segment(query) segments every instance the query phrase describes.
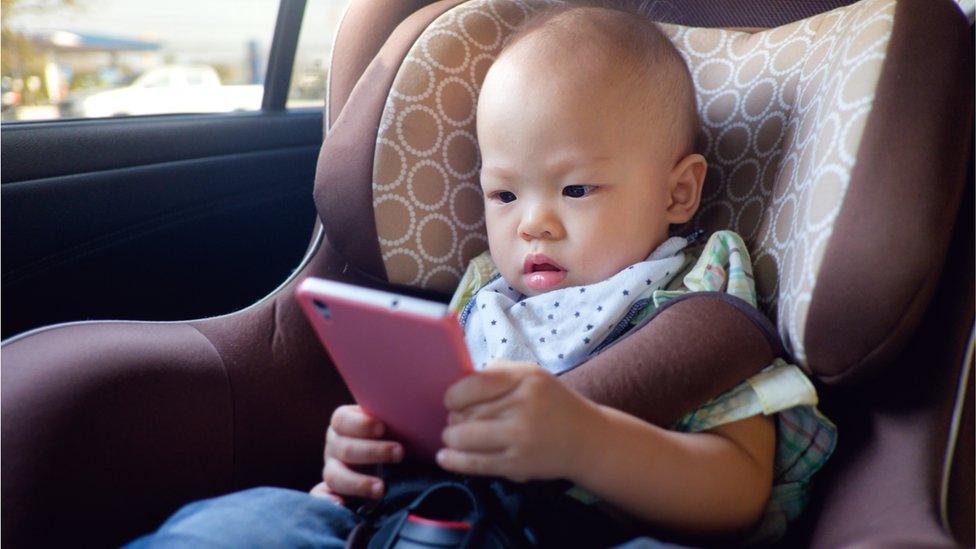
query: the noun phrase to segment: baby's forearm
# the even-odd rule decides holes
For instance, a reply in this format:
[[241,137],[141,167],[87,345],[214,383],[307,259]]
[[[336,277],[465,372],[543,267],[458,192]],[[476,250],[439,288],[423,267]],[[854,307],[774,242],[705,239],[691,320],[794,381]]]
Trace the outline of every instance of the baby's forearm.
[[609,407],[601,406],[601,428],[590,434],[577,473],[572,480],[604,500],[648,522],[670,529],[718,534],[744,532],[760,518],[771,489],[775,432],[770,419],[760,416],[743,420],[703,433],[682,433],[665,430]]

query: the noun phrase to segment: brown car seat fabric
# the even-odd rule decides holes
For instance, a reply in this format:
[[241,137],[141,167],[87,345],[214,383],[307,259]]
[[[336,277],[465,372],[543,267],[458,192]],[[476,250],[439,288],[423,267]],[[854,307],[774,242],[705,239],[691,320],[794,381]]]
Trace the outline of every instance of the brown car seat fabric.
[[[47,329],[5,345],[2,370],[2,500],[3,542],[12,547],[66,544],[115,545],[152,529],[183,503],[259,484],[308,489],[320,478],[325,427],[333,408],[351,400],[292,296],[296,285],[308,275],[363,283],[343,272],[345,264],[324,242],[299,276],[273,297],[243,311],[223,317],[186,323],[114,322],[82,323]],[[760,317],[750,320],[751,308],[722,296],[706,294],[675,300],[646,325],[572,373],[571,386],[597,400],[667,424],[688,409],[690,398],[707,400],[765,366],[778,353],[773,328]],[[666,349],[675,338],[697,332],[703,337],[735,342],[734,347],[698,346],[687,352],[649,353],[648,349]],[[642,377],[625,380],[613,372],[633,366]],[[619,389],[621,381],[647,388],[646,395]]]
[[806,320],[806,345],[809,362],[824,382],[838,384],[875,372],[898,356],[908,338],[916,329],[939,279],[962,194],[973,119],[973,47],[969,28],[957,7],[950,2],[899,1],[893,14],[895,22],[886,58],[852,172],[846,198],[835,222],[834,235],[824,249],[820,270],[834,275],[818,277]]
[[[701,373],[706,369],[721,377],[720,386],[730,387],[736,383],[735,376],[754,371],[757,364],[768,365],[783,352],[773,325],[755,309],[736,298],[720,292],[703,292],[682,296],[667,303],[653,313],[651,326],[638,337],[625,337],[585,363],[585,367],[578,367],[560,375],[564,382],[596,402],[612,406],[657,425],[666,426],[714,396],[717,383]],[[674,341],[684,341],[693,332],[699,344],[687,349],[672,345]],[[721,319],[712,329],[702,330],[703,318]]]
[[191,497],[222,492],[232,486],[234,426],[232,390],[220,356],[209,340],[190,325],[99,322],[48,330],[3,348],[2,387],[2,515],[3,545],[11,547],[116,544]]
[[[265,483],[305,489],[315,482],[320,470],[324,428],[331,410],[350,399],[292,298],[293,289],[306,276],[319,276],[372,286],[385,285],[383,281],[361,278],[325,239],[312,248],[313,257],[293,281],[266,300],[235,314],[188,323],[104,323],[71,325],[44,330],[10,341],[4,346],[3,389],[4,426],[3,521],[6,541],[11,544],[81,542],[115,544],[153,527],[182,502]],[[697,376],[688,368],[681,377],[658,376],[647,399],[594,383],[608,377],[587,375],[587,367],[575,370],[573,386],[586,394],[590,383],[595,400],[670,422],[688,405],[682,385],[703,402],[765,366],[776,353],[763,331],[730,313],[717,324],[697,326],[745,345],[717,376],[712,365],[723,356],[690,353],[684,362],[703,365]],[[601,355],[598,362],[615,366],[647,362],[643,349],[661,347],[676,336],[673,329],[694,330],[687,319],[706,319],[705,312],[694,312],[699,303],[711,314],[716,305],[703,299],[673,305],[662,318],[681,317],[684,323],[653,322]],[[129,396],[112,410],[113,421],[94,410],[76,409],[88,401],[59,397],[60,406],[49,407],[42,379],[61,378],[62,368],[70,368],[101,394]],[[182,356],[198,347],[213,353],[208,365],[216,379],[209,384],[181,383],[181,371],[196,365]],[[36,348],[59,349],[73,357],[71,363],[53,359]],[[161,403],[146,394],[172,384],[174,394]],[[680,364],[680,352],[661,356],[658,366]],[[47,440],[61,440],[60,452],[47,452],[38,445]],[[59,395],[79,388],[72,377],[64,376]],[[61,430],[66,417],[76,417],[71,438]],[[72,456],[95,450],[100,459],[72,461]],[[50,410],[40,418],[24,415],[37,406]],[[329,149],[330,163],[344,161],[342,153]],[[342,134],[351,123],[340,118],[334,129]],[[63,485],[81,485],[87,490],[60,492]],[[353,102],[346,111],[368,120]],[[182,333],[184,338],[155,337],[162,332]],[[65,525],[64,530],[44,527],[53,520]],[[108,374],[85,366],[96,361]],[[160,379],[148,378],[143,369],[150,368]],[[176,434],[156,440],[155,431]],[[156,461],[141,463],[145,454],[155,455]],[[335,205],[341,209],[348,205],[340,196]],[[121,350],[116,343],[120,337],[128,342]],[[736,305],[718,303],[718,307],[733,310]],[[423,9],[413,19],[428,17]]]
[[[694,27],[753,28],[770,28],[780,26],[825,12],[838,7],[854,3],[858,0],[767,0],[763,1],[745,0],[684,0],[680,2],[644,2],[648,15],[657,21]],[[631,4],[641,4],[640,0],[630,0]]]
[[970,331],[967,360],[963,363],[964,373],[959,377],[958,395],[956,400],[950,425],[950,441],[947,445],[947,453],[943,473],[943,482],[941,496],[944,528],[960,543],[967,546],[976,545],[976,523],[973,519],[976,514],[976,500],[972,487],[976,485],[976,439],[973,435],[976,430],[976,410],[974,404],[976,392],[976,378],[973,374],[974,364],[974,354],[973,339],[976,331]]
[[[751,33],[671,27],[673,36],[684,48],[699,86],[702,120],[711,121],[709,159],[713,166],[698,227],[734,228],[746,235],[752,244],[766,309],[776,317],[794,358],[833,384],[862,384],[897,358],[920,321],[939,278],[959,200],[972,111],[972,45],[963,19],[951,2],[873,0],[772,30]],[[447,292],[467,258],[483,250],[477,208],[472,109],[478,85],[500,34],[514,27],[520,8],[501,0],[473,0],[436,17],[405,55],[378,123],[371,172],[343,172],[348,178],[329,177],[332,187],[316,189],[321,212],[337,197],[358,193],[360,205],[372,199],[373,226],[357,211],[339,211],[336,201],[324,221],[340,245],[363,252],[349,261],[373,279]],[[817,529],[818,538],[852,542],[871,533],[844,525],[867,516],[837,503],[848,511]],[[920,508],[909,500],[896,510],[905,514],[905,525],[926,523],[928,535],[939,537],[938,517],[915,513]],[[854,429],[882,451],[901,455],[896,438]],[[872,472],[843,462],[853,452],[833,461],[856,480]],[[918,474],[918,459],[901,463],[902,479]],[[937,495],[924,490],[910,492],[931,506]],[[955,342],[943,339],[936,343],[954,351]],[[928,424],[927,428],[945,434],[945,425]]]
[[343,17],[335,41],[343,46],[334,50],[330,59],[330,64],[327,105],[324,119],[326,131],[335,122],[353,88],[370,62],[396,26],[409,16],[430,2],[430,0],[374,0],[370,2],[350,2]]
[[973,546],[973,498],[972,411],[958,410],[960,423],[953,434],[952,418],[957,398],[965,398],[966,387],[957,395],[964,367],[972,360],[974,277],[973,187],[970,181],[964,206],[937,293],[909,345],[885,369],[883,374],[871,382],[825,390],[821,407],[839,426],[839,442],[835,454],[816,483],[810,507],[783,546],[840,547],[951,547],[958,543]]
[[[332,53],[330,66],[326,129],[334,123],[358,79],[395,27],[408,16],[434,0],[374,0],[370,2],[351,2],[344,16],[337,41],[344,46]],[[624,3],[649,6],[651,18],[664,22],[694,27],[767,28],[779,26],[852,3],[856,0],[774,0],[770,2],[758,2],[754,0],[684,0],[678,7],[670,2],[654,2],[649,4],[644,0],[620,0]]]
[[[442,0],[424,8],[409,17],[399,25],[365,70],[323,143],[316,172],[315,201],[325,229],[337,251],[350,262],[350,267],[363,276],[396,287],[402,287],[386,277],[380,256],[378,236],[373,218],[372,176],[378,129],[386,98],[403,57],[423,30],[435,19],[447,10],[465,0]],[[440,293],[446,296],[447,292],[441,289]]]
[[[430,23],[462,0],[445,0],[421,9],[399,24],[360,77],[356,73],[381,32],[357,49],[355,33],[339,30],[333,106],[341,109],[322,147],[314,196],[328,237],[318,236],[296,275],[272,295],[246,309],[223,317],[176,323],[82,322],[40,330],[4,342],[2,370],[2,527],[7,545],[115,545],[154,527],[182,502],[263,483],[307,489],[319,478],[325,425],[332,408],[350,398],[292,296],[298,282],[310,275],[443,297],[446,290],[427,290],[389,281],[380,251],[372,192],[377,139],[387,96],[405,56]],[[690,399],[709,399],[762,367],[777,350],[771,331],[746,307],[707,294],[676,301],[641,329],[567,375],[566,381],[592,398],[666,424],[688,408]],[[850,543],[874,535],[864,513],[836,502],[843,492],[822,494],[819,506],[827,521],[796,535]],[[648,350],[669,348],[679,330],[682,338],[705,339],[719,335],[734,344],[728,356],[706,354],[708,345],[647,360]],[[367,11],[350,10],[345,23],[365,30],[376,16],[376,29],[390,28],[400,16]],[[837,474],[854,485],[873,470],[855,447]],[[620,390],[628,380],[612,370],[636,367],[645,392]],[[898,474],[909,477],[915,462],[905,461]],[[848,516],[830,515],[831,505],[840,505]],[[919,508],[907,502],[898,512],[915,513]],[[931,518],[916,513],[906,524]],[[952,21],[939,7],[937,19]],[[897,417],[900,409],[893,403],[890,414]],[[930,540],[937,529],[924,531]]]
[[[967,140],[955,138],[971,120],[972,91],[967,86],[966,22],[951,2],[865,0],[778,28],[752,33],[668,25],[664,27],[687,59],[696,85],[709,168],[701,209],[689,228],[734,229],[745,237],[753,255],[761,306],[774,318],[792,360],[835,383],[890,358],[907,340],[931,294],[952,228],[942,221],[958,207]],[[506,37],[540,2],[473,0],[464,3],[438,2],[399,27],[362,79],[363,93],[350,95],[349,108],[370,113],[369,122],[359,116],[344,129],[342,118],[325,141],[319,167],[316,197],[323,221],[337,248],[365,275],[399,285],[449,293],[469,260],[487,247],[477,175],[479,166],[473,119],[480,82]],[[887,260],[890,249],[904,250],[911,258]],[[934,181],[922,194],[918,182],[925,177]],[[330,153],[358,160],[333,162]],[[913,86],[905,86],[901,75],[913,75]],[[890,162],[892,146],[903,152]],[[827,296],[813,307],[814,295]]]

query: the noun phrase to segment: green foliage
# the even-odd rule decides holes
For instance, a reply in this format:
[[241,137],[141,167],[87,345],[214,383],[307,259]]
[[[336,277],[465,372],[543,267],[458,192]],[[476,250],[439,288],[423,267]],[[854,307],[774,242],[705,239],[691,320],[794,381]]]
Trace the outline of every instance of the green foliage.
[[[33,14],[49,12],[65,8],[73,8],[80,5],[80,0],[0,0],[0,62],[0,75],[25,80],[34,75],[44,80],[44,60],[42,56],[23,33],[14,27],[17,18],[24,14]],[[46,100],[46,86],[42,86],[38,92],[30,93],[25,88],[24,103],[29,104]]]

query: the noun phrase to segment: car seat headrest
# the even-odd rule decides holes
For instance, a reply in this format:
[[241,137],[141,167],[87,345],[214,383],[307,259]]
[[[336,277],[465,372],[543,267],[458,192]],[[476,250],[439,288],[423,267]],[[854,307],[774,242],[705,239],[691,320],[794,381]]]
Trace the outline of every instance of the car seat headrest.
[[[762,309],[774,319],[791,358],[828,381],[844,379],[894,353],[922,313],[937,276],[961,190],[965,140],[951,137],[967,134],[972,92],[958,82],[970,69],[966,23],[950,2],[866,0],[776,28],[752,33],[661,24],[689,64],[696,89],[709,166],[700,211],[685,229],[733,229],[744,236],[752,253]],[[315,197],[330,242],[356,270],[391,284],[451,293],[469,259],[487,248],[478,175],[480,165],[475,130],[475,108],[481,82],[505,39],[543,1],[475,0],[436,3],[399,26],[361,79],[322,147]],[[918,85],[905,90],[905,78]]]

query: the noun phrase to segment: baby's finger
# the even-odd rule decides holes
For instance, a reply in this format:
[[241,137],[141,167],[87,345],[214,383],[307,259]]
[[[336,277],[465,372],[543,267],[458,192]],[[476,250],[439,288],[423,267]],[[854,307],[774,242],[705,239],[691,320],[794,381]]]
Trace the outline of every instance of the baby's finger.
[[444,469],[455,473],[486,476],[504,476],[505,470],[502,453],[471,453],[445,448],[438,451],[436,458],[437,463]]
[[359,473],[352,470],[346,465],[337,459],[327,458],[323,474],[323,480],[330,490],[335,493],[347,496],[355,496],[376,499],[382,497],[384,489],[383,481],[379,478]]
[[452,450],[472,452],[497,452],[506,449],[510,444],[510,437],[506,431],[500,427],[498,421],[471,421],[447,427],[443,432],[442,437],[444,444]]
[[359,438],[378,438],[382,436],[385,430],[384,424],[380,421],[368,415],[358,405],[344,405],[336,409],[331,418],[331,425],[339,434]]
[[345,504],[345,502],[343,498],[329,489],[327,484],[323,481],[314,486],[310,491],[310,495],[329,499],[341,506]]
[[500,368],[486,370],[470,375],[457,382],[446,391],[444,399],[445,406],[450,410],[461,410],[479,403],[501,398],[516,388],[521,377],[520,371],[506,368]]
[[489,370],[506,369],[515,371],[526,370],[534,370],[538,368],[540,364],[523,361],[514,361],[506,359],[496,359],[488,363],[486,369]]
[[404,448],[400,443],[393,441],[365,439],[344,436],[337,433],[330,427],[327,437],[325,456],[338,459],[348,464],[365,465],[383,463],[395,463],[401,461],[404,456]]
[[513,404],[510,398],[505,397],[473,405],[466,408],[461,412],[450,412],[448,424],[452,425],[466,421],[492,419],[503,417],[505,411],[511,409]]

